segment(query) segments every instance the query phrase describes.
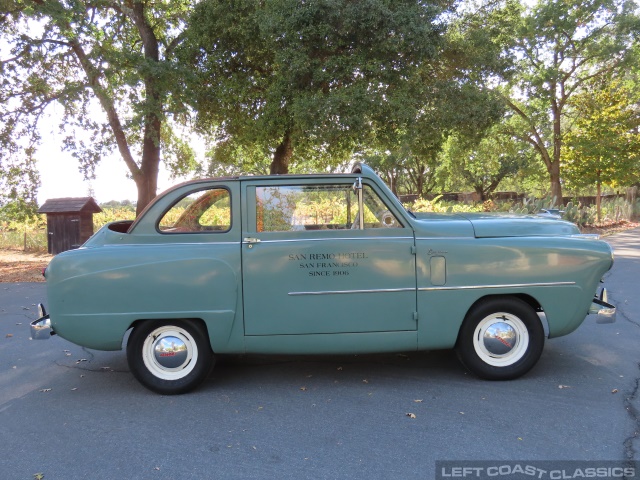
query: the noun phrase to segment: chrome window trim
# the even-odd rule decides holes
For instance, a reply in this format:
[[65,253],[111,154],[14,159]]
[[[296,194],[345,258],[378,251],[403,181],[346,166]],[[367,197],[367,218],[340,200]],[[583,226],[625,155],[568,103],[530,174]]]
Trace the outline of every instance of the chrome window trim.
[[536,287],[569,286],[576,285],[576,282],[549,282],[545,283],[517,284],[489,285],[465,286],[422,287],[416,288],[379,289],[357,290],[316,291],[310,292],[289,292],[288,296],[317,295],[335,295],[344,294],[367,293],[389,293],[402,292],[423,291],[456,290],[469,290],[492,289],[506,289],[513,288]]
[[342,294],[365,293],[384,293],[407,292],[415,292],[416,289],[413,286],[408,288],[384,289],[356,290],[346,290],[326,291],[304,292],[289,292],[288,295],[290,296],[313,295],[329,295]]
[[417,291],[427,291],[450,290],[464,290],[487,289],[505,289],[514,288],[537,287],[567,286],[576,285],[576,282],[547,282],[543,283],[513,284],[491,285],[459,286],[447,286],[425,287],[419,287]]
[[[393,239],[391,240],[413,240],[413,237],[400,237],[390,236],[388,237],[357,237],[351,238],[347,237],[341,238],[307,238],[285,239],[277,239],[269,240],[261,239],[260,242],[261,244],[270,243],[286,243],[315,241],[355,241],[374,240],[376,241]],[[247,242],[241,242],[244,243],[249,243]]]

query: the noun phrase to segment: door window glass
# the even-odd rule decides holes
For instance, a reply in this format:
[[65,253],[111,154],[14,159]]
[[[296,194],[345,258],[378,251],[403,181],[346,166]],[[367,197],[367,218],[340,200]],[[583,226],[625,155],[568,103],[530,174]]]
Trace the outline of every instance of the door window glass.
[[[339,185],[308,185],[256,187],[256,232],[279,232],[313,230],[339,230],[359,228],[358,196],[349,183]],[[374,191],[366,185],[363,191],[364,228],[378,228],[403,227]]]

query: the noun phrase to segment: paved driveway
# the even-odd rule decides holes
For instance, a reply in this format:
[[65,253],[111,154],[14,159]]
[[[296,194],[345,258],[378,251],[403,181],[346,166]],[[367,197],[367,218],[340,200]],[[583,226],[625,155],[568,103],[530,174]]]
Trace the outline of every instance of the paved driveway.
[[476,379],[462,368],[451,351],[419,354],[329,357],[268,357],[232,358],[221,361],[203,387],[188,395],[170,397],[153,394],[138,384],[128,372],[124,352],[100,352],[79,348],[56,336],[46,342],[29,340],[28,322],[35,317],[35,304],[44,299],[44,284],[0,284],[0,479],[32,479],[41,472],[45,479],[167,479],[304,478],[433,479],[436,460],[614,460],[619,464],[639,458],[640,294],[638,283],[640,268],[640,229],[609,238],[616,250],[616,264],[605,280],[618,309],[618,322],[599,326],[590,318],[572,335],[548,341],[539,365],[523,379],[507,382],[489,382]]

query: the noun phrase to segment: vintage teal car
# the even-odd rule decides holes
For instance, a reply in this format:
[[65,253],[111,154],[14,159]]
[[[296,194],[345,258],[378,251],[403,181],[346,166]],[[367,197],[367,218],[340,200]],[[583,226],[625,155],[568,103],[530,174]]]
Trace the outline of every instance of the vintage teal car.
[[127,357],[132,374],[146,387],[163,394],[183,393],[196,387],[207,377],[214,363],[214,354],[234,353],[291,354],[333,354],[408,351],[455,348],[465,366],[481,378],[509,380],[530,371],[541,355],[545,337],[557,337],[574,331],[591,312],[602,321],[615,321],[615,308],[595,294],[602,277],[613,265],[611,247],[593,236],[581,235],[575,225],[552,217],[473,214],[414,214],[406,210],[370,167],[358,163],[350,174],[262,176],[198,180],[178,185],[155,199],[135,221],[108,223],[80,248],[57,255],[46,269],[49,316],[41,306],[41,317],[32,323],[32,338],[46,338],[55,333],[78,345],[101,350],[120,350],[128,330]]

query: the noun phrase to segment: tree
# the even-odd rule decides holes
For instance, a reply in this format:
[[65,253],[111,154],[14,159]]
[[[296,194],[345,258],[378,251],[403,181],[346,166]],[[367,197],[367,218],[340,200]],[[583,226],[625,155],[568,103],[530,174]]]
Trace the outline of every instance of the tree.
[[571,98],[588,82],[622,68],[628,61],[638,23],[634,3],[627,0],[540,0],[523,18],[515,33],[517,44],[511,54],[520,60],[517,69],[508,86],[504,99],[516,117],[520,118],[520,127],[510,130],[511,134],[531,144],[536,150],[549,174],[551,194],[558,202],[562,203],[561,167],[566,129],[566,108]]
[[497,75],[506,77],[512,65],[511,59],[500,54],[513,42],[510,27],[521,13],[518,2],[508,0],[503,3],[491,1],[481,5],[467,4],[468,9],[457,12],[450,17],[437,60],[423,64],[415,76],[421,87],[420,107],[416,116],[410,123],[377,145],[377,151],[369,152],[368,158],[374,159],[374,168],[393,182],[393,187],[401,189],[405,193],[411,193],[423,196],[437,188],[441,161],[440,153],[450,136],[454,135],[462,141],[476,143],[485,135],[488,129],[504,116],[504,103],[489,87]]
[[462,181],[473,189],[481,201],[488,200],[505,178],[514,176],[529,163],[529,149],[526,144],[512,139],[502,134],[503,125],[497,125],[483,138],[478,142],[470,142],[458,136],[451,137],[447,143],[444,153],[446,170],[449,176]]
[[590,83],[587,88],[573,96],[571,104],[572,126],[565,138],[567,152],[563,166],[570,182],[579,187],[596,186],[597,219],[601,218],[601,185],[629,185],[639,180],[640,144],[640,117],[636,108],[639,99],[638,94],[619,80],[611,80],[607,78]]
[[447,10],[453,3],[446,0],[427,3],[414,0],[366,0],[357,2],[334,0],[303,2],[296,0],[273,0],[269,2],[206,0],[197,5],[191,18],[187,38],[180,50],[185,63],[192,65],[191,72],[185,72],[187,92],[198,115],[199,126],[206,131],[216,130],[218,140],[231,152],[261,151],[271,154],[270,173],[287,173],[294,158],[344,160],[359,146],[384,143],[418,116],[426,91],[417,72],[437,73]]
[[65,134],[65,148],[80,161],[80,167],[87,178],[93,178],[95,166],[105,154],[118,151],[138,189],[137,213],[156,195],[158,174],[163,148],[166,153],[164,160],[175,173],[193,167],[193,153],[184,140],[174,133],[170,119],[186,113],[176,96],[169,96],[169,87],[177,82],[173,51],[182,39],[185,18],[194,1],[178,0],[170,2],[150,2],[134,0],[17,0],[11,2],[3,1],[0,13],[0,41],[8,47],[0,52],[0,144],[3,152],[15,157],[21,149],[25,158],[31,158],[39,140],[39,127],[49,106],[56,102],[64,107],[61,129]]

